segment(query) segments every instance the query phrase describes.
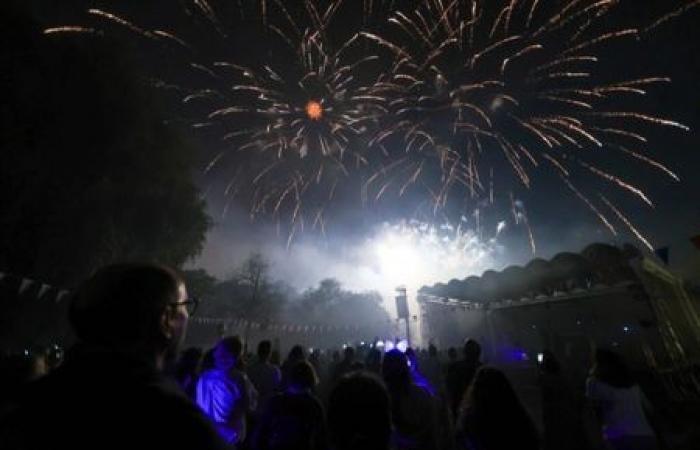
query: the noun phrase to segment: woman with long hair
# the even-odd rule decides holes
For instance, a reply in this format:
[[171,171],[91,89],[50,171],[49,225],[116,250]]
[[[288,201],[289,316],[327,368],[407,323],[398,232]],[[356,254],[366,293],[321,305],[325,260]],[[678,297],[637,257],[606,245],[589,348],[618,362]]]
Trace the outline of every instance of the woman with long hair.
[[382,366],[382,375],[387,387],[391,399],[392,417],[394,428],[394,447],[400,450],[418,449],[425,450],[437,449],[437,410],[433,396],[425,389],[417,385],[412,378],[408,360],[405,354],[397,350],[391,350],[384,355]]
[[473,380],[464,397],[457,423],[457,446],[462,449],[469,450],[503,450],[507,449],[530,450],[538,450],[540,445],[538,432],[532,420],[503,372],[493,367],[483,366],[476,372]]

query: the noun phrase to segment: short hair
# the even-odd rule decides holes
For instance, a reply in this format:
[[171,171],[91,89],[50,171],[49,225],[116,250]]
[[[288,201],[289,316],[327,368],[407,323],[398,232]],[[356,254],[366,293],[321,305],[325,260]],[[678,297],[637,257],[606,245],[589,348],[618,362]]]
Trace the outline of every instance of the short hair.
[[344,356],[349,359],[350,358],[354,358],[355,356],[355,351],[354,347],[350,346],[347,346],[344,350]]
[[428,348],[428,354],[431,356],[436,356],[438,353],[437,347],[433,344],[431,343]]
[[269,357],[271,353],[272,347],[271,342],[268,340],[263,340],[259,342],[257,349],[257,354],[260,359],[265,359]]
[[303,347],[300,345],[296,345],[291,348],[291,349],[288,355],[288,360],[293,361],[301,360],[305,359],[305,355]]
[[289,374],[289,384],[305,389],[310,389],[316,386],[319,380],[313,367],[307,360],[302,360],[293,365]]
[[215,362],[217,366],[226,365],[233,365],[238,361],[242,353],[243,345],[239,336],[229,336],[221,339],[216,345],[213,353]]
[[116,348],[160,348],[166,346],[167,342],[160,329],[161,317],[168,304],[178,301],[179,286],[185,283],[174,270],[162,265],[143,263],[112,264],[100,269],[81,285],[73,297],[69,309],[69,320],[79,340],[84,342]]
[[470,338],[465,341],[463,348],[463,355],[467,358],[471,358],[475,360],[479,360],[481,353],[481,345],[475,340]]
[[386,383],[390,389],[408,385],[411,381],[409,363],[407,355],[397,349],[393,349],[386,353],[385,353],[382,366],[382,375]]

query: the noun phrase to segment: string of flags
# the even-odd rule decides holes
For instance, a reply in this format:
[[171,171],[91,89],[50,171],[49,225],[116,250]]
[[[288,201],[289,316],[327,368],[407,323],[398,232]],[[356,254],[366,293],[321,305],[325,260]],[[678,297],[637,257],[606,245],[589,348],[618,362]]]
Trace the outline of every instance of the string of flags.
[[28,278],[18,277],[12,274],[0,272],[0,282],[7,284],[13,281],[17,284],[16,296],[21,296],[26,295],[27,292],[36,290],[34,297],[37,299],[53,300],[54,302],[58,303],[65,299],[70,293],[70,291],[66,289],[61,289],[45,283]]
[[345,331],[348,332],[358,332],[361,328],[357,325],[307,325],[283,323],[271,322],[262,322],[254,321],[243,318],[225,318],[199,317],[195,316],[190,320],[195,323],[206,325],[222,325],[228,327],[234,327],[248,328],[252,330],[261,329],[267,331],[274,331],[294,333],[312,333],[316,334]]
[[[318,334],[344,331],[349,332],[358,332],[361,328],[357,325],[319,325],[297,324],[270,322],[262,322],[241,318],[218,318],[194,316],[189,320],[197,324],[210,325],[222,325],[228,327],[247,327],[251,329],[262,329],[268,331],[273,331],[293,333],[313,333]],[[33,297],[38,300],[52,301],[59,303],[68,297],[71,291],[67,289],[63,289],[28,278],[19,277],[5,272],[0,272],[0,283],[7,285],[16,285],[16,296],[23,296],[30,292],[34,292]]]

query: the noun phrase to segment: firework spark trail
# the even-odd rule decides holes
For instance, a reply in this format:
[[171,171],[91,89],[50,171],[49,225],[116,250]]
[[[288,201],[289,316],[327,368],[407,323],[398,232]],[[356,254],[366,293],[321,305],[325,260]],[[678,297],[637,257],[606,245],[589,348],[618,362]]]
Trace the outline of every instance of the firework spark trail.
[[567,186],[582,202],[586,204],[589,208],[599,219],[608,229],[613,235],[618,235],[615,229],[602,212],[583,194],[572,184],[568,178],[562,176],[561,179]]
[[509,193],[511,205],[511,211],[513,215],[516,224],[522,222],[525,227],[528,234],[528,240],[531,248],[531,252],[534,257],[537,253],[536,244],[532,228],[530,225],[527,213],[524,206],[521,201],[516,201],[512,192]]
[[564,64],[575,62],[598,62],[598,58],[593,56],[574,56],[570,57],[558,58],[550,62],[537,66],[529,72],[531,76],[532,75]]
[[112,22],[125,27],[136,34],[148,38],[153,38],[153,34],[137,26],[128,20],[114,14],[98,9],[88,9],[88,13],[105,19]]
[[566,56],[579,51],[585,49],[589,47],[595,46],[605,41],[629,36],[638,36],[638,30],[634,29],[627,29],[618,31],[607,33],[577,45],[566,50],[562,52],[562,56]]
[[672,171],[667,167],[663,164],[638,152],[628,149],[622,146],[612,146],[623,152],[630,155],[635,158],[640,160],[664,172],[670,177],[676,181],[681,181],[677,174]]
[[561,172],[561,174],[567,177],[570,175],[568,170],[556,159],[547,153],[542,153],[542,157],[548,160],[557,170]]
[[609,128],[591,127],[592,130],[599,131],[604,133],[622,136],[629,138],[634,139],[643,143],[645,143],[648,141],[646,137],[640,134],[632,132],[627,130],[623,130],[615,128]]
[[629,219],[625,216],[603,195],[599,193],[599,196],[601,199],[615,214],[628,228],[637,238],[640,241],[647,247],[649,251],[654,252],[654,247],[650,243],[634,226]]
[[47,28],[43,30],[43,34],[47,35],[63,33],[82,33],[86,34],[103,35],[102,31],[93,28],[80,26],[61,26],[57,27]]
[[660,18],[648,27],[644,29],[644,34],[649,32],[672,19],[677,18],[691,9],[695,7],[700,6],[700,0],[694,0],[681,7],[672,12],[665,15]]
[[651,207],[655,207],[653,203],[646,195],[642,190],[632,185],[616,176],[604,171],[589,164],[583,161],[579,161],[580,165],[586,168],[595,174],[616,184],[622,188],[634,194],[638,197],[645,203]]
[[588,114],[602,117],[615,118],[629,118],[643,121],[659,125],[678,128],[685,131],[690,131],[689,127],[681,123],[674,121],[660,118],[645,114],[633,112],[592,112]]
[[543,46],[540,44],[533,44],[527,46],[514,54],[514,55],[504,58],[501,67],[501,75],[505,74],[506,67],[511,61],[516,59],[532,51],[537,50],[542,50]]

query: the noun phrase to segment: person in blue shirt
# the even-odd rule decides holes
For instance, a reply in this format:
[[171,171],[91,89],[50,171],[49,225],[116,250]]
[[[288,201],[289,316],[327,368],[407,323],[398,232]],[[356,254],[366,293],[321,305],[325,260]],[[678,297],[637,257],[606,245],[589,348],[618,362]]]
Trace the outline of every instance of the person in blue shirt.
[[202,373],[198,381],[196,391],[196,403],[213,422],[219,434],[228,445],[233,446],[241,443],[246,439],[247,429],[247,414],[251,412],[256,408],[257,400],[257,392],[245,374],[237,368],[242,351],[242,341],[237,337],[225,337],[218,342],[213,351],[214,367]]

